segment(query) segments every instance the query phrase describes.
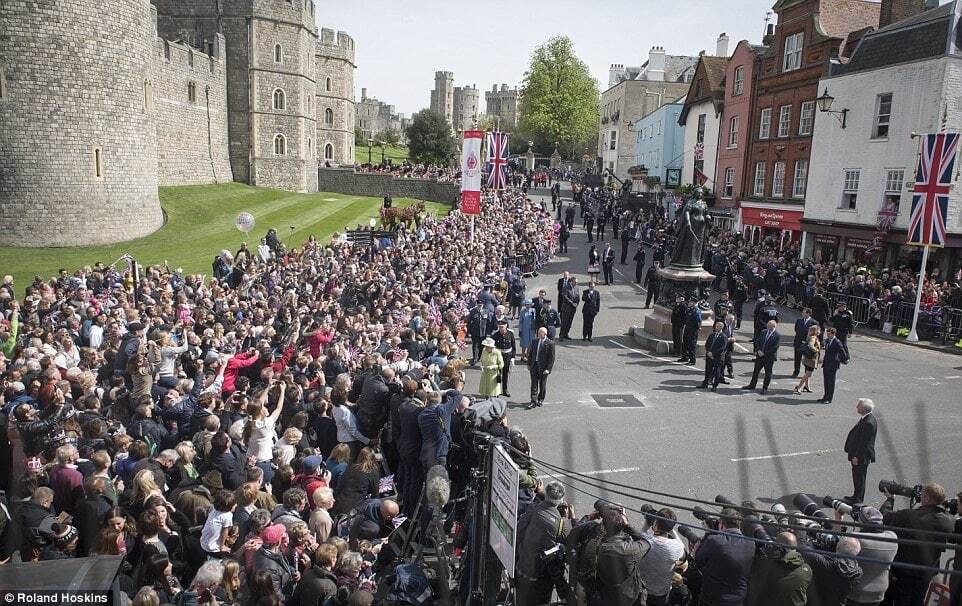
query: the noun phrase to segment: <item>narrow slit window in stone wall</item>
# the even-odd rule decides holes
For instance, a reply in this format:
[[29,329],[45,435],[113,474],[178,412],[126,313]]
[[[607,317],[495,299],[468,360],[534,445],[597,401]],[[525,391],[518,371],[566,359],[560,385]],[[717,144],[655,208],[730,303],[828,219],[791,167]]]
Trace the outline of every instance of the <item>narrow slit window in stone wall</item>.
[[274,47],[274,63],[282,63],[283,56],[282,52],[282,48],[280,44],[276,44]]
[[333,150],[333,145],[329,143],[325,145],[324,152],[324,158],[327,160],[332,160],[334,155]]
[[193,69],[194,63],[194,55],[192,50],[188,50],[188,66]]
[[93,150],[94,172],[95,179],[99,180],[103,180],[104,176],[103,157],[103,153],[102,148],[96,146]]
[[325,111],[325,125],[332,126],[334,122],[334,114],[332,108],[326,108]]
[[188,83],[187,91],[188,93],[188,101],[191,103],[196,103],[196,84],[192,81]]
[[329,76],[327,79],[326,77],[326,83],[325,88],[326,86],[326,91],[328,92],[332,91],[332,80]]
[[143,108],[145,112],[149,112],[151,108],[151,84],[149,79],[145,79],[144,84],[144,91]]
[[165,59],[169,62],[171,59],[171,51],[170,42],[165,40],[164,43],[164,55]]
[[7,95],[6,87],[5,74],[3,67],[4,66],[0,66],[0,100],[4,99]]

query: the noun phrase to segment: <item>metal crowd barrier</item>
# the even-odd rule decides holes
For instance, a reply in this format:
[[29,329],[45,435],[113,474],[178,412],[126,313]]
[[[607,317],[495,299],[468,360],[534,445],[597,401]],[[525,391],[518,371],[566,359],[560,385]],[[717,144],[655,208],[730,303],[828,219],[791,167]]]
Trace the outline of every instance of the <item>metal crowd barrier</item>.
[[825,296],[828,301],[833,312],[839,303],[845,303],[852,314],[854,327],[866,326],[869,322],[871,317],[871,300],[867,298],[851,295],[839,293],[825,293]]
[[[920,311],[916,328],[919,338],[923,340],[940,340],[944,344],[956,343],[962,336],[962,309],[936,306],[929,309],[924,309]],[[894,333],[898,329],[910,329],[915,308],[914,304],[902,302],[894,304],[889,303],[885,311],[884,318],[885,322],[890,323]]]

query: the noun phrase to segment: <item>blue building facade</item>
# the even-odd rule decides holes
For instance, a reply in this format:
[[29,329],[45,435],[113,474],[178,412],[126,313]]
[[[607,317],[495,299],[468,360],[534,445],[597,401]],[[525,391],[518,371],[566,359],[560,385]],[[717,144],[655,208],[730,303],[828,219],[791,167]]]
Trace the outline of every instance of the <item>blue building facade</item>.
[[684,128],[677,123],[684,104],[684,97],[672,103],[665,104],[653,112],[634,122],[634,131],[636,136],[634,165],[643,165],[647,168],[649,177],[658,177],[661,182],[648,188],[640,183],[635,186],[636,191],[650,191],[654,193],[670,190],[680,184],[680,171],[683,165]]

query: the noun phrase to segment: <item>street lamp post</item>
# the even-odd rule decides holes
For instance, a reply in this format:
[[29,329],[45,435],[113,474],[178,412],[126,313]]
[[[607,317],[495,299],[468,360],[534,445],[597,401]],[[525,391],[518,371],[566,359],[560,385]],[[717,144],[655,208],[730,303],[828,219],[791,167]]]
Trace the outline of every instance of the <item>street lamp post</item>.
[[[825,113],[835,114],[836,119],[839,120],[842,129],[846,129],[847,114],[850,110],[847,108],[840,110],[831,110],[832,106],[835,100],[835,98],[829,94],[827,86],[822,96],[816,98],[816,99],[820,112]],[[840,114],[842,118],[838,118]]]
[[371,155],[372,153],[373,139],[369,137],[367,143],[368,141],[368,165],[371,165],[372,159]]
[[381,156],[381,165],[383,166],[385,163],[385,145],[383,142],[380,144]]

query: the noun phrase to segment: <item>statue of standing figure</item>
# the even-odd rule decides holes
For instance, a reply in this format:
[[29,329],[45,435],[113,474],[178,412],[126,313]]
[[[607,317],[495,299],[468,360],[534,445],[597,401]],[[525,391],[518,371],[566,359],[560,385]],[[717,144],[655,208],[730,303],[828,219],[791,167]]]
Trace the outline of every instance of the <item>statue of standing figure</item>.
[[670,267],[681,269],[701,268],[706,229],[712,219],[703,200],[694,198],[689,200],[676,211],[676,223],[674,237],[675,241],[671,255]]

